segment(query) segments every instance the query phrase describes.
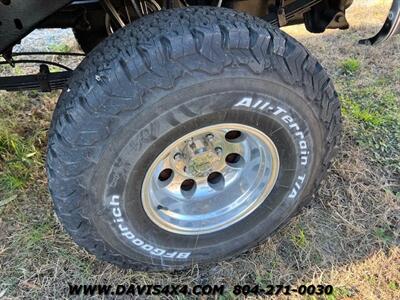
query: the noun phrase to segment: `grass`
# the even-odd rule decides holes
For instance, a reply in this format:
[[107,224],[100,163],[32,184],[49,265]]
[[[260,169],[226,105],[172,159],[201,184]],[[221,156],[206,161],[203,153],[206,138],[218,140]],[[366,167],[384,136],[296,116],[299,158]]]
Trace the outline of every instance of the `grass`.
[[360,61],[355,58],[348,58],[341,63],[341,67],[344,74],[351,75],[355,74],[356,73],[360,70],[361,66],[361,65]]
[[343,113],[351,124],[352,128],[355,132],[355,140],[370,152],[372,156],[372,160],[388,168],[393,172],[400,175],[400,115],[398,95],[392,89],[392,83],[388,80],[377,80],[366,87],[359,87],[354,90],[354,80],[347,80],[343,83],[344,91],[341,98],[343,109]]
[[333,293],[333,294],[328,296],[327,299],[328,300],[332,300],[341,299],[353,296],[353,295],[352,291],[345,287],[336,287],[336,288]]
[[38,103],[38,107],[30,107],[30,101],[40,101],[39,94],[35,92],[29,93],[15,93],[15,102],[8,97],[0,97],[0,110],[2,118],[0,120],[0,171],[0,194],[4,197],[11,196],[12,194],[22,190],[35,180],[38,173],[42,173],[44,158],[44,151],[46,143],[46,128],[39,128],[29,125],[37,123],[43,123],[42,114],[39,107],[44,105]]
[[[260,246],[239,257],[208,268],[195,267],[188,271],[176,273],[148,273],[123,270],[99,261],[74,244],[55,218],[47,188],[44,164],[47,131],[58,93],[44,94],[35,92],[13,93],[0,93],[0,298],[67,298],[68,283],[97,284],[225,284],[231,287],[236,284],[258,284],[264,288],[269,284],[332,284],[335,292],[324,299],[400,299],[400,239],[399,235],[400,195],[400,120],[400,60],[397,54],[400,47],[400,36],[377,48],[354,46],[357,39],[371,35],[378,30],[380,20],[370,25],[359,20],[378,20],[383,11],[378,7],[368,7],[369,16],[364,16],[366,9],[353,10],[349,16],[350,23],[355,19],[357,25],[347,32],[332,31],[316,36],[301,31],[294,33],[317,57],[331,74],[341,99],[344,125],[343,139],[339,152],[327,177],[322,184],[315,201],[287,226]],[[321,299],[316,297],[303,297],[292,295],[294,299]],[[222,299],[235,299],[234,294],[226,294]]]
[[50,44],[48,47],[49,51],[56,52],[72,52],[70,51],[74,48],[69,44],[65,43],[58,43],[54,44]]
[[304,229],[303,230],[300,226],[297,231],[298,232],[294,232],[291,237],[291,240],[295,246],[296,245],[299,248],[303,249],[306,248],[308,243],[306,235]]

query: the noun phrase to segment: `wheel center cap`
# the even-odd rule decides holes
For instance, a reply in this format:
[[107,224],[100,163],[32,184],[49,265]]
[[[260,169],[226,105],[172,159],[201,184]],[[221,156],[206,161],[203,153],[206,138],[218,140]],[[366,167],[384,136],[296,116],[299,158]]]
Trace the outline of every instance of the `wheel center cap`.
[[209,175],[213,169],[215,164],[218,162],[219,158],[216,154],[210,151],[207,151],[196,155],[189,160],[188,165],[188,172],[192,175],[198,177],[203,177]]

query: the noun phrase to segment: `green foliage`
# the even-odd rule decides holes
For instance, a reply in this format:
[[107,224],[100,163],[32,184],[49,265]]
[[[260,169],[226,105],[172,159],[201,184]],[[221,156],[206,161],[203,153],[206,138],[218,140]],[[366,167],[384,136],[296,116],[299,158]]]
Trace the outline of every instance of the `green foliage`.
[[380,125],[384,122],[383,121],[382,117],[374,112],[369,108],[362,108],[362,106],[348,98],[343,98],[342,101],[343,109],[343,113],[361,122],[362,122],[368,126],[376,126]]
[[11,94],[2,94],[0,100],[0,200],[15,194],[15,192],[24,188],[33,178],[37,169],[43,166],[43,155],[41,147],[41,142],[44,138],[45,133],[40,131],[25,130],[21,127],[30,125],[35,119],[32,117],[26,120],[21,120],[21,113],[25,108],[29,100],[35,97],[36,93],[15,93]]
[[372,153],[372,160],[387,168],[392,172],[400,172],[400,111],[399,98],[391,88],[390,81],[383,79],[378,79],[374,84],[367,87],[354,87],[351,81],[344,82],[346,88],[341,98],[343,116],[352,124],[354,137],[359,144]]
[[71,52],[72,48],[72,47],[67,44],[63,43],[58,43],[60,44],[52,44],[48,47],[50,51],[57,52]]
[[32,249],[37,247],[41,247],[41,245],[43,242],[46,236],[50,233],[52,229],[52,225],[48,223],[42,223],[44,224],[39,224],[34,228],[33,228],[25,235],[24,236],[25,239],[24,244],[28,249]]
[[352,295],[352,293],[348,288],[344,287],[334,287],[333,294],[329,295],[326,296],[326,299],[329,300],[335,300],[344,299],[347,297],[351,297]]
[[296,234],[292,234],[291,237],[291,241],[298,247],[302,249],[303,249],[308,245],[308,241],[306,235],[306,234],[303,228],[299,227]]
[[388,288],[394,291],[399,290],[400,288],[400,287],[399,283],[394,281],[390,281],[388,284]]
[[386,244],[390,244],[394,239],[394,233],[388,228],[383,228],[379,227],[375,229],[375,234],[382,242]]
[[50,65],[49,70],[51,73],[55,72],[59,72],[64,70],[63,69],[59,67],[55,66],[51,66]]
[[361,66],[361,62],[358,60],[354,58],[349,58],[341,62],[341,68],[344,74],[351,75],[355,74],[356,73],[360,70]]
[[238,298],[232,291],[228,291],[227,293],[226,291],[224,295],[219,295],[217,299],[220,300],[233,300]]
[[14,68],[14,74],[17,75],[25,75],[25,71],[23,67],[20,65],[16,65]]
[[0,173],[0,193],[4,195],[10,194],[12,192],[21,188],[25,187],[31,176],[31,169],[33,165],[40,164],[40,155],[33,142],[32,138],[25,140],[17,134],[10,132],[8,128],[5,127],[5,125],[0,123],[0,152],[1,158],[0,165],[3,167]]

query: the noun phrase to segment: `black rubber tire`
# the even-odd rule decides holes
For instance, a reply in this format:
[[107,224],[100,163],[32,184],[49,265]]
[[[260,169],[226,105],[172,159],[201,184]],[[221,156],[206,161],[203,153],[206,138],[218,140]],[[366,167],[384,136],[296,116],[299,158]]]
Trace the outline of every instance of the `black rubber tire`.
[[[207,264],[236,255],[259,243],[285,223],[311,199],[327,170],[340,136],[341,122],[339,101],[331,81],[325,71],[300,43],[260,19],[228,9],[192,7],[181,9],[163,11],[141,19],[113,35],[91,52],[74,73],[67,88],[63,92],[56,107],[49,135],[47,166],[50,190],[58,217],[75,241],[99,258],[123,267],[148,270],[181,269],[196,264]],[[222,121],[232,121],[251,125],[266,133],[274,140],[281,158],[281,169],[277,184],[265,202],[245,219],[219,232],[192,237],[184,236],[163,231],[150,221],[141,207],[140,190],[144,174],[154,158],[165,146],[194,129]],[[124,224],[117,220],[122,214]]]

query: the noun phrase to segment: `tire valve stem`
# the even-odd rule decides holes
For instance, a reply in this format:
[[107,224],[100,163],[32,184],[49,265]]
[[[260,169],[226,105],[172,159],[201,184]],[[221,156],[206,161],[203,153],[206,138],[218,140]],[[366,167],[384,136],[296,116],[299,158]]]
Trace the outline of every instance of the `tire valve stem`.
[[168,208],[161,205],[158,205],[157,208],[159,210],[170,210]]

